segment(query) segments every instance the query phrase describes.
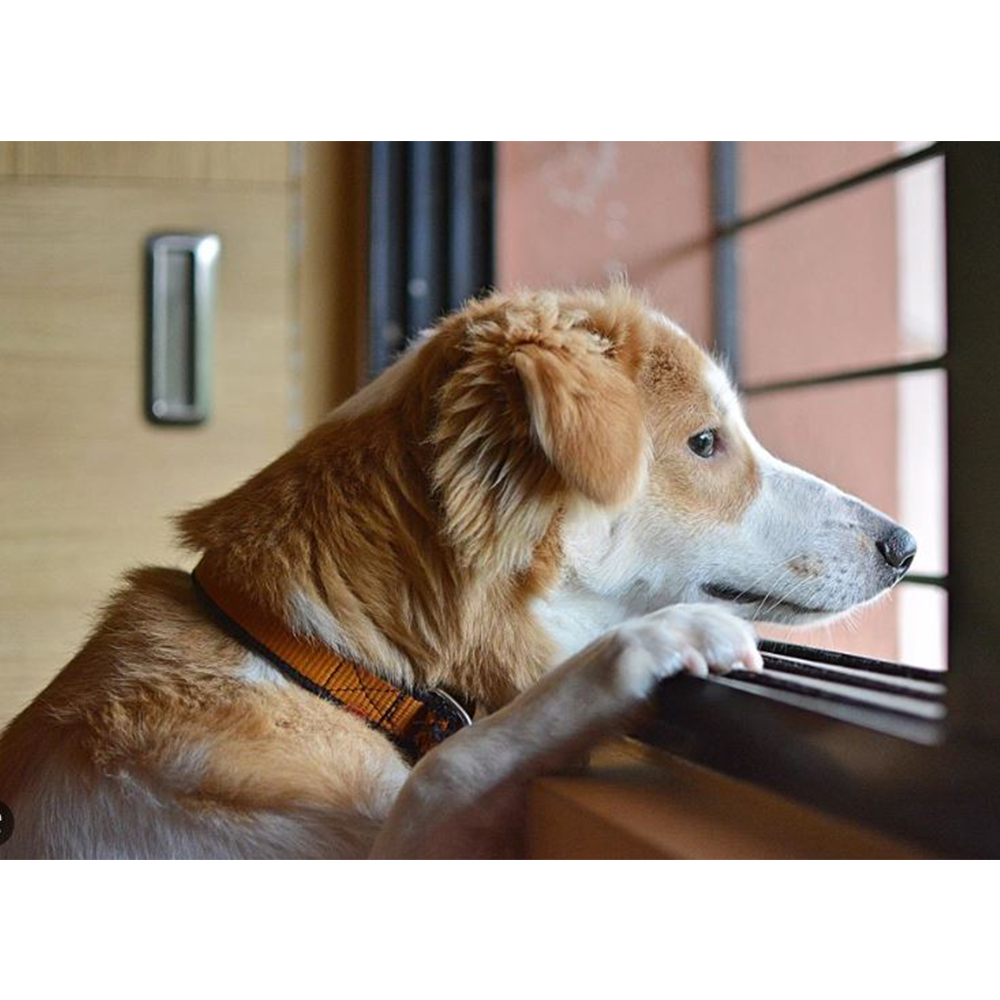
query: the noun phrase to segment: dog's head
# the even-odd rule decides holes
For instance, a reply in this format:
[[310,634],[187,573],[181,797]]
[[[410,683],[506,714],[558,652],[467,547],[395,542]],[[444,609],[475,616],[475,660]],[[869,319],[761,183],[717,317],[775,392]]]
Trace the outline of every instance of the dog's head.
[[871,600],[898,582],[912,563],[916,543],[904,529],[863,502],[772,456],[758,443],[745,423],[736,393],[721,368],[679,328],[623,288],[604,293],[495,296],[444,322],[442,330],[453,365],[438,395],[433,437],[436,456],[434,475],[451,540],[466,559],[505,573],[524,571],[556,518],[559,537],[558,600],[589,608],[607,621],[677,602],[713,600],[746,617],[799,625],[827,620]]

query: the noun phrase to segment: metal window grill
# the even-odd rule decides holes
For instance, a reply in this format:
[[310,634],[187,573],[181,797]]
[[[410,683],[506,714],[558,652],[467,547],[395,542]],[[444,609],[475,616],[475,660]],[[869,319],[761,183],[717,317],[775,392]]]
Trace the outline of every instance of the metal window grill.
[[995,445],[1000,403],[1000,142],[941,142],[742,218],[733,201],[737,146],[726,143],[715,145],[716,230],[714,235],[717,344],[739,365],[735,280],[739,233],[758,223],[937,156],[944,162],[947,314],[947,353],[933,360],[824,373],[816,377],[742,386],[748,395],[939,368],[947,372],[948,522],[949,569],[946,577],[910,576],[907,581],[944,588],[948,601],[948,674],[784,643],[763,642],[764,676],[736,673],[704,683],[682,678],[662,688],[659,713],[642,738],[668,751],[946,855],[992,857],[1000,853],[1000,619],[1000,533],[993,527],[1000,504],[1000,451]]
[[[716,350],[724,357],[744,396],[755,396],[802,388],[945,368],[946,357],[828,372],[806,377],[745,385],[740,381],[739,235],[751,228],[943,154],[942,143],[935,143],[909,154],[897,156],[845,178],[812,189],[757,212],[741,216],[739,206],[739,143],[715,142],[712,151],[713,221],[713,331]],[[937,722],[945,717],[945,690],[943,673],[808,646],[762,641],[759,645],[765,661],[765,672],[760,675],[738,670],[727,675],[729,682],[753,689],[811,699],[819,711],[836,705],[865,709],[863,720],[897,732],[899,719],[921,722]],[[946,577],[911,574],[905,578],[908,583],[948,588]]]

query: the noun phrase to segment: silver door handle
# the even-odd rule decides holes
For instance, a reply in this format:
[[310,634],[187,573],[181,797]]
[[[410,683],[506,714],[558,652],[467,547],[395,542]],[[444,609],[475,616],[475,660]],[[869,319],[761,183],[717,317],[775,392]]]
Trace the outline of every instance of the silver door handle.
[[221,244],[216,234],[164,234],[150,237],[147,243],[146,415],[152,422],[166,424],[197,424],[208,418],[210,404],[210,377],[214,329],[216,267]]

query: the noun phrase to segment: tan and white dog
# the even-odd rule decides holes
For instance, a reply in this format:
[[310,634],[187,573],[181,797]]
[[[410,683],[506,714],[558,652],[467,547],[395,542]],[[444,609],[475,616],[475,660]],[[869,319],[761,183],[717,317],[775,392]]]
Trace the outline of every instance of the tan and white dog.
[[214,573],[303,642],[364,668],[401,691],[439,689],[478,706],[478,721],[437,745],[414,766],[384,732],[283,674],[259,648],[219,628],[186,572],[161,567],[136,570],[113,599],[86,645],[0,738],[0,795],[15,815],[15,831],[0,857],[320,857],[516,855],[526,783],[628,723],[661,680],[675,674],[761,667],[749,618],[795,623],[821,622],[871,600],[900,580],[913,558],[914,540],[880,512],[768,454],[750,434],[725,374],[686,334],[624,287],[605,292],[496,294],[445,319],[387,371],[281,457],[228,495],[179,517],[182,541],[212,564]]

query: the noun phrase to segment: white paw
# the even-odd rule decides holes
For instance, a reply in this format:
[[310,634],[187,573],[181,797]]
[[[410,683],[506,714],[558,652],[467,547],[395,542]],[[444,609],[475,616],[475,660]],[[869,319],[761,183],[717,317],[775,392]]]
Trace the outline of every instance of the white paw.
[[763,667],[754,632],[749,624],[717,606],[708,604],[680,604],[622,623],[610,637],[618,652],[615,660],[616,680],[637,697],[646,697],[659,681],[683,672],[702,677],[711,673],[725,673],[733,669],[744,669],[759,672]]

